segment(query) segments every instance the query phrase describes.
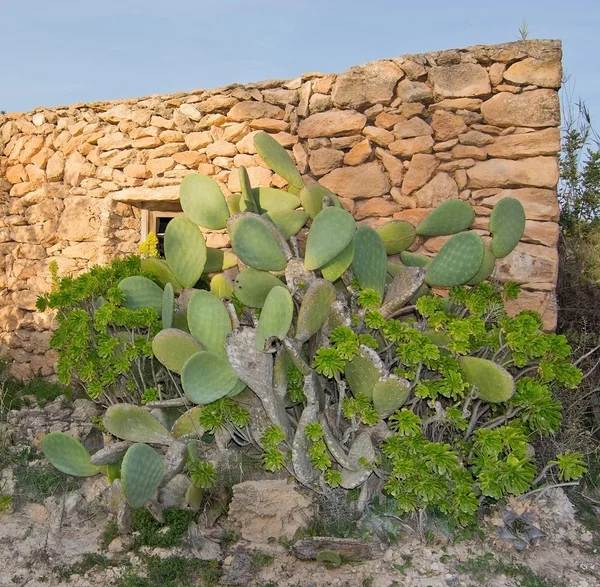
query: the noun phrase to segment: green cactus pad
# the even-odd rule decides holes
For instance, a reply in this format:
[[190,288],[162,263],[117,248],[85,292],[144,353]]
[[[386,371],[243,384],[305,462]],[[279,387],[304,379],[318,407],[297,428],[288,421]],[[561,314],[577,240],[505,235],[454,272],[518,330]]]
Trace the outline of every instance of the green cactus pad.
[[353,217],[345,210],[334,207],[327,207],[320,212],[314,220],[308,234],[307,239],[305,258],[305,267],[309,270],[319,269],[339,255],[352,241],[356,232],[356,225]]
[[258,153],[263,160],[274,172],[287,181],[289,185],[298,190],[302,189],[304,183],[300,174],[293,160],[284,148],[270,135],[264,132],[255,134],[254,143]]
[[160,315],[162,307],[163,291],[158,285],[148,278],[141,276],[131,276],[124,279],[120,282],[118,287],[125,293],[125,299],[122,305],[131,310],[137,310],[143,308],[154,308]]
[[191,333],[207,350],[217,354],[224,354],[225,343],[227,336],[232,331],[231,319],[227,310],[219,298],[209,292],[204,290],[200,290],[193,294],[189,301],[188,308],[188,323]]
[[226,298],[230,298],[234,291],[232,282],[228,278],[221,274],[217,274],[211,279],[210,286],[210,290],[212,294],[220,299]]
[[175,328],[162,329],[152,340],[152,347],[155,357],[166,367],[170,370],[179,374],[188,358],[200,351],[203,350],[202,346],[191,334]]
[[482,264],[478,272],[471,280],[467,282],[467,285],[475,285],[484,281],[491,275],[494,270],[495,266],[496,258],[490,250],[486,246],[484,249],[484,255],[483,259]]
[[284,269],[287,263],[287,251],[285,247],[285,240],[272,223],[258,215],[245,212],[231,217],[228,223],[228,229],[231,239],[232,247],[235,253],[242,262],[252,268],[265,271],[280,271]]
[[170,282],[173,287],[175,292],[179,293],[183,288],[169,267],[165,260],[152,257],[141,259],[141,269],[145,272],[151,274],[153,280],[163,288]]
[[462,200],[456,199],[452,199],[444,202],[422,220],[417,227],[416,234],[430,237],[435,236],[455,234],[467,229],[472,223],[475,217],[475,213],[471,205]]
[[412,245],[416,237],[415,229],[409,222],[401,220],[387,222],[376,229],[377,234],[380,236],[384,244],[387,255],[397,254],[405,250]]
[[386,418],[392,414],[406,402],[410,394],[411,390],[409,382],[394,375],[389,375],[380,378],[373,388],[372,400],[375,408],[378,413],[382,418]]
[[389,276],[390,276],[391,280],[400,273],[404,270],[405,266],[401,263],[397,262],[388,261],[386,269]]
[[480,236],[472,232],[464,232],[453,236],[450,240],[445,243],[428,268],[426,276],[426,283],[431,286],[450,287],[465,284],[477,274],[482,264],[484,256],[484,245]]
[[238,383],[238,378],[226,359],[219,355],[206,351],[202,351],[189,358],[182,369],[181,378],[183,388],[186,395],[193,403],[205,405],[224,397],[233,390]]
[[163,329],[167,329],[172,327],[173,318],[174,312],[174,289],[171,283],[167,283],[165,287],[163,292],[162,309],[162,325]]
[[439,347],[447,347],[451,342],[451,338],[444,332],[440,330],[426,329],[422,334],[427,337],[431,343]]
[[173,327],[179,330],[189,333],[189,326],[187,322],[187,311],[175,311],[173,318]]
[[204,408],[201,406],[195,406],[188,410],[178,418],[171,428],[171,433],[174,438],[178,439],[184,436],[194,435],[199,438],[204,434],[205,430],[199,423],[199,418]]
[[374,229],[368,226],[360,226],[356,231],[354,240],[355,244],[355,252],[352,267],[354,275],[362,289],[371,289],[377,292],[383,301],[384,291],[387,273],[387,254],[382,239]]
[[361,345],[359,353],[350,360],[346,362],[345,369],[345,378],[354,396],[367,396],[370,400],[373,396],[373,391],[376,384],[384,375],[384,365],[376,352],[368,347]]
[[246,306],[254,308],[262,308],[270,290],[274,287],[281,286],[282,281],[270,273],[256,270],[251,268],[246,268],[239,272],[235,280],[235,285],[234,294],[239,301]]
[[239,205],[241,211],[246,211],[258,214],[263,213],[258,198],[258,194],[253,190],[246,168],[242,165],[238,171],[241,190],[242,194]]
[[237,214],[237,213],[241,212],[240,206],[241,206],[242,197],[240,193],[233,193],[229,198],[227,202],[230,214],[231,215]]
[[492,211],[489,225],[492,236],[490,247],[491,251],[496,258],[502,258],[506,256],[516,247],[523,235],[526,223],[525,211],[520,201],[514,198],[504,197],[497,202]]
[[432,258],[422,254],[406,251],[400,252],[400,257],[403,264],[407,266],[420,267],[426,268],[430,265],[433,259]]
[[205,239],[197,225],[185,217],[176,217],[169,222],[165,231],[164,240],[165,257],[168,264],[178,281],[184,288],[193,287],[201,276],[206,262],[207,254]]
[[490,403],[496,403],[508,401],[514,393],[515,389],[515,383],[511,374],[501,366],[494,362],[489,360],[475,357],[465,356],[458,359],[460,365],[465,379],[470,385],[476,387],[480,399]]
[[315,219],[316,217],[323,208],[323,198],[328,197],[334,202],[334,207],[343,208],[338,197],[325,187],[317,183],[304,186],[300,193],[300,199],[303,209],[309,214],[310,218]]
[[57,469],[62,472],[73,476],[86,477],[95,475],[99,472],[98,468],[90,462],[90,455],[82,443],[77,440],[72,435],[59,432],[53,432],[43,437],[41,447],[42,451],[50,463]]
[[366,430],[358,435],[352,444],[348,453],[347,458],[353,469],[342,469],[342,480],[340,484],[344,489],[350,490],[360,486],[365,482],[372,473],[370,468],[365,467],[361,464],[364,459],[372,464],[375,460],[376,456],[370,431]]
[[308,218],[308,214],[301,210],[276,209],[265,214],[265,217],[272,221],[285,239],[289,239],[297,234],[304,226]]
[[261,351],[264,351],[265,342],[271,337],[276,337],[281,340],[286,336],[292,323],[294,308],[294,304],[289,291],[285,286],[272,288],[265,301],[259,320],[256,333],[256,348]]
[[237,258],[234,254],[217,249],[207,247],[207,257],[203,272],[206,273],[213,273],[220,272],[237,265]]
[[355,239],[352,239],[348,246],[336,257],[321,268],[321,272],[323,277],[332,283],[336,281],[345,273],[352,263],[355,253]]
[[123,460],[121,467],[121,484],[123,493],[130,507],[138,508],[143,506],[152,498],[165,474],[165,464],[157,452],[146,444],[136,443],[129,448]]
[[[260,207],[263,212],[271,212],[275,210],[295,210],[300,204],[300,199],[295,195],[287,191],[268,187],[259,187],[253,188],[254,200],[259,202]],[[240,211],[246,211],[246,202],[242,199],[240,202]]]
[[188,174],[181,181],[179,193],[181,206],[187,217],[194,223],[206,229],[218,230],[225,228],[229,213],[227,202],[218,185],[213,179],[205,175],[197,174]]
[[334,286],[330,282],[323,279],[317,279],[309,285],[303,298],[298,315],[296,330],[296,340],[303,342],[307,340],[313,335],[320,330],[325,323],[329,314],[330,309],[336,298],[336,291]]
[[153,444],[170,444],[171,438],[167,429],[155,418],[150,413],[138,406],[125,404],[116,404],[107,409],[103,418],[103,424],[105,429],[111,434],[123,440],[129,440],[133,442],[143,442]]

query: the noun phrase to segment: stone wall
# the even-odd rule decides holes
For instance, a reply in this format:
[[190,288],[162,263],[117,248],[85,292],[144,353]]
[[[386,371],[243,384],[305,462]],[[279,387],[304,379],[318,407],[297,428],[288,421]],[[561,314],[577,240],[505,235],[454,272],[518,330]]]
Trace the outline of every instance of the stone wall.
[[[15,375],[52,374],[55,356],[48,348],[52,317],[35,311],[36,295],[49,289],[48,263],[57,261],[61,274],[79,272],[92,265],[135,250],[140,237],[141,208],[177,208],[177,186],[183,176],[194,170],[214,176],[227,195],[239,190],[237,167],[246,165],[253,185],[285,186],[285,182],[266,167],[254,150],[253,134],[266,130],[291,152],[302,173],[333,190],[359,221],[376,225],[394,217],[416,223],[438,204],[451,197],[470,201],[476,210],[475,228],[486,237],[491,206],[504,195],[519,198],[526,209],[527,223],[524,239],[511,255],[499,263],[495,277],[522,283],[524,292],[512,310],[527,307],[541,311],[547,328],[554,328],[556,317],[554,290],[557,274],[558,207],[556,193],[560,123],[558,89],[561,83],[561,47],[558,41],[526,41],[493,46],[481,46],[387,59],[352,68],[340,75],[312,73],[288,81],[274,80],[243,86],[236,84],[219,89],[119,101],[75,105],[0,116],[0,346],[15,358]],[[413,248],[430,255],[440,249],[446,236],[417,242]],[[225,233],[208,234],[209,246],[228,246]]]

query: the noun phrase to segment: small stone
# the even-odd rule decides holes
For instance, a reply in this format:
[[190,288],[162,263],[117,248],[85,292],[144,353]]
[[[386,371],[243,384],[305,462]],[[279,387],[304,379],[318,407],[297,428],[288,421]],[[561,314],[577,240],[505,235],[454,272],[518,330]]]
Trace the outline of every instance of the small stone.
[[442,172],[438,172],[430,182],[426,184],[423,188],[416,192],[417,201],[420,208],[432,208],[436,207],[440,204],[449,199],[458,198],[458,186],[452,177],[448,173]]
[[490,157],[494,157],[512,159],[519,159],[527,157],[532,157],[544,155],[554,155],[560,151],[560,132],[558,128],[550,128],[539,131],[522,134],[515,134],[498,137],[495,142],[487,147],[487,152]]
[[490,66],[489,71],[490,81],[493,87],[499,85],[502,81],[504,73],[506,69],[506,65],[502,63],[494,63]]
[[376,148],[376,155],[382,162],[389,176],[393,186],[400,186],[403,180],[405,169],[402,161],[397,158],[393,155],[381,148]]
[[551,188],[555,187],[559,178],[558,163],[555,157],[534,157],[521,160],[495,159],[478,162],[466,172],[469,178],[469,188],[474,189],[493,187],[504,187],[525,186]]
[[220,140],[210,144],[206,148],[206,153],[208,157],[212,159],[219,156],[226,157],[233,157],[237,152],[236,146],[234,144],[224,141]]
[[484,133],[473,130],[469,130],[469,131],[463,134],[459,135],[458,139],[461,144],[474,146],[481,147],[489,144],[494,142],[494,137]]
[[414,117],[396,124],[393,131],[395,136],[399,139],[416,137],[421,136],[432,135],[434,131],[433,131],[432,127],[419,117]]
[[398,140],[390,144],[388,148],[395,155],[406,157],[410,157],[418,153],[426,153],[430,152],[433,146],[434,142],[433,138],[430,136],[422,136],[409,139]]
[[436,140],[441,141],[446,141],[457,137],[461,134],[467,131],[467,126],[461,117],[444,110],[438,110],[433,113],[431,125],[434,131]]
[[269,118],[282,120],[284,117],[284,111],[279,107],[265,102],[248,101],[244,102],[239,102],[228,111],[228,119],[238,122],[247,121],[263,118]]
[[353,67],[342,74],[338,75],[332,91],[332,99],[335,106],[343,108],[358,108],[375,103],[388,103],[392,100],[397,83],[404,75],[403,71],[392,61],[378,61],[359,66]]
[[557,127],[560,123],[560,106],[557,92],[549,89],[540,89],[516,95],[505,92],[497,94],[482,104],[481,112],[487,124],[502,127],[518,126],[535,127]]
[[425,185],[433,176],[439,164],[438,160],[434,155],[424,154],[416,154],[412,157],[408,171],[405,176],[402,185],[402,194],[408,195]]
[[372,148],[370,143],[368,139],[366,139],[353,146],[351,150],[345,155],[343,160],[344,164],[349,165],[359,165],[363,163],[371,156],[372,152]]
[[391,129],[394,125],[407,119],[400,114],[396,114],[388,112],[381,112],[375,119],[375,125],[378,127],[383,128],[387,130]]
[[433,86],[435,94],[443,98],[468,97],[483,96],[491,92],[490,80],[487,71],[481,65],[470,63],[459,63],[459,64],[442,67],[433,67],[429,72],[429,79]]
[[321,148],[310,152],[309,165],[311,171],[315,176],[320,177],[341,166],[344,159],[344,153],[338,150],[330,148]]
[[398,85],[396,91],[397,96],[401,99],[402,103],[425,102],[430,102],[433,98],[433,92],[428,84],[421,82],[404,79]]
[[355,111],[350,111],[334,110],[332,111],[313,114],[300,122],[298,129],[299,136],[303,138],[324,137],[332,137],[338,135],[360,132],[366,124],[367,120],[365,115]]
[[389,180],[378,162],[371,162],[359,166],[339,168],[334,170],[327,175],[321,178],[320,183],[338,196],[352,199],[376,197],[388,193],[390,186]]
[[369,138],[376,144],[382,147],[386,147],[395,140],[394,134],[385,129],[374,126],[368,126],[363,129],[363,134]]
[[562,66],[559,60],[546,61],[537,59],[532,57],[529,57],[513,64],[504,72],[504,79],[517,84],[524,85],[532,85],[545,88],[560,88],[562,81]]
[[461,144],[454,146],[451,152],[452,157],[457,159],[466,158],[471,158],[477,160],[484,160],[488,157],[486,151],[478,147]]

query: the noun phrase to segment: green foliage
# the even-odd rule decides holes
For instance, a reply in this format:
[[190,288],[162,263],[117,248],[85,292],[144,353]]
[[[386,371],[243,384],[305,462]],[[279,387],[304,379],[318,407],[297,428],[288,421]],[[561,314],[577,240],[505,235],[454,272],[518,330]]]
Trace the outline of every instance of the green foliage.
[[147,546],[152,547],[172,548],[180,545],[183,538],[188,529],[190,522],[195,520],[197,512],[189,510],[185,510],[177,508],[166,508],[163,512],[166,523],[162,524],[155,520],[151,513],[145,508],[133,509],[132,516],[132,527],[134,532],[135,542],[135,547]]
[[278,448],[281,443],[285,441],[285,435],[279,426],[269,426],[260,438],[260,443],[264,450],[262,458],[264,468],[268,471],[274,472],[283,468],[285,463],[285,459],[282,451]]
[[570,451],[566,451],[565,453],[557,455],[556,461],[550,463],[558,465],[558,476],[560,480],[568,482],[573,480],[580,479],[588,470],[582,455],[579,453],[574,453]]
[[52,291],[38,298],[37,306],[40,311],[51,309],[57,310],[58,328],[53,334],[49,345],[58,352],[57,372],[60,383],[68,385],[75,381],[83,386],[90,397],[102,401],[114,400],[117,395],[139,401],[145,390],[155,386],[151,367],[153,356],[150,339],[160,328],[159,317],[155,309],[147,308],[133,310],[123,307],[124,293],[116,286],[125,279],[142,274],[139,258],[131,256],[124,259],[115,259],[106,267],[96,266],[76,278],[66,276],[56,280]]
[[240,428],[247,426],[250,421],[250,416],[249,412],[242,408],[234,401],[228,398],[223,398],[204,407],[199,416],[199,423],[208,431],[213,431],[224,426],[227,423],[231,423]]
[[188,463],[188,469],[191,481],[197,487],[203,489],[210,488],[215,485],[218,475],[213,464],[210,462],[198,459],[195,459]]

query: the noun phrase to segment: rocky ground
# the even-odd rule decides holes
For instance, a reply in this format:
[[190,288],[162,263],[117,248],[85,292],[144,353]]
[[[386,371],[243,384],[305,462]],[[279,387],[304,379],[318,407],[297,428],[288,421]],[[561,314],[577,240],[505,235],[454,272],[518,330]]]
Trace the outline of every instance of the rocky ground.
[[[2,472],[2,492],[13,494],[13,506],[0,515],[0,586],[140,587],[198,585],[238,585],[294,587],[356,586],[389,587],[396,585],[420,587],[499,586],[530,587],[589,587],[600,585],[600,540],[578,522],[575,510],[562,489],[552,489],[508,505],[515,513],[530,513],[534,532],[513,526],[512,540],[502,539],[506,509],[489,513],[481,522],[481,536],[453,543],[431,522],[422,536],[408,525],[394,544],[371,543],[366,547],[349,540],[324,544],[311,537],[296,543],[291,536],[307,520],[312,508],[294,487],[282,481],[248,481],[234,487],[230,515],[216,518],[204,511],[192,523],[187,516],[179,538],[168,547],[155,545],[144,527],[131,537],[118,537],[114,531],[107,480],[100,476],[76,483],[66,478],[53,486],[43,474],[45,466],[36,453],[26,449],[28,443],[35,444],[40,434],[52,429],[68,429],[88,443],[94,440],[88,424],[94,408],[90,401],[77,400],[73,409],[60,398],[43,409],[33,408],[10,414],[12,453],[19,455]],[[517,539],[531,537],[533,544],[519,553],[514,547]],[[172,528],[156,532],[166,539],[181,520],[172,522]],[[325,548],[318,560],[301,560]],[[347,553],[341,560],[331,556],[331,550]]]

